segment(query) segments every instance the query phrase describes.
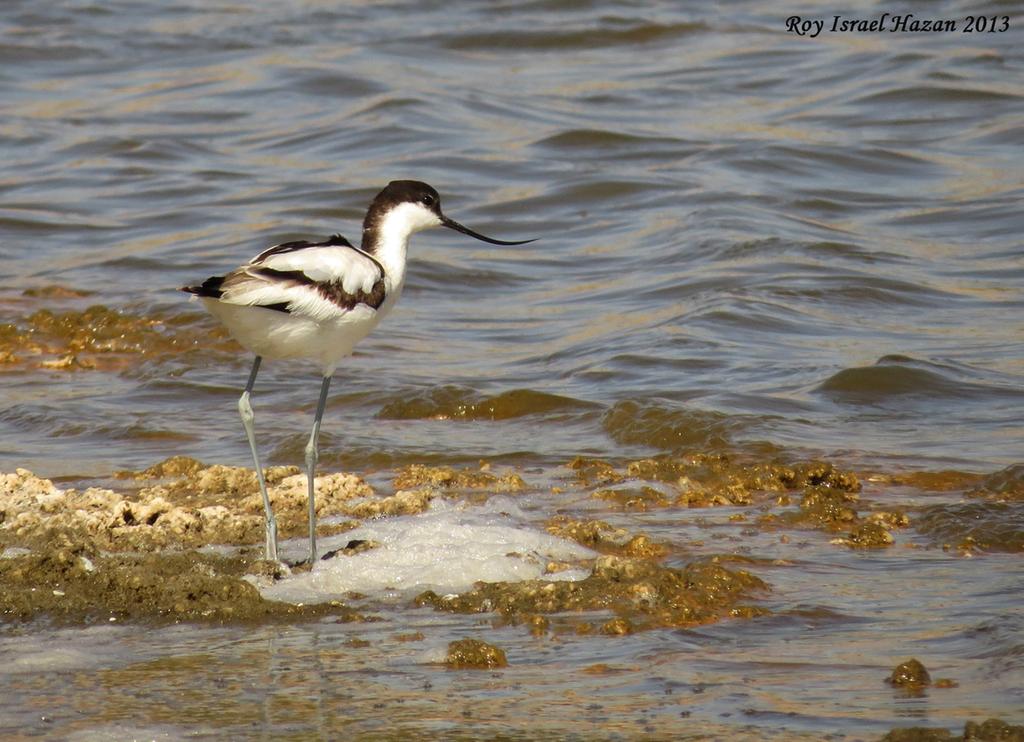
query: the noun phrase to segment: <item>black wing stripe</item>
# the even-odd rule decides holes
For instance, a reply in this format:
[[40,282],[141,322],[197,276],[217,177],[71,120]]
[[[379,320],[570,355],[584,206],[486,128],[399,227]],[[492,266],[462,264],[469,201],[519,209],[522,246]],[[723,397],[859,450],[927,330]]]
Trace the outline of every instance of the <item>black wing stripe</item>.
[[252,259],[251,264],[259,263],[271,256],[311,248],[337,246],[354,247],[345,237],[339,234],[334,234],[326,240],[321,242],[295,241],[288,242],[273,246],[269,248]]
[[[379,277],[369,292],[360,289],[354,293],[345,291],[342,282],[319,282],[315,281],[301,271],[285,271],[268,268],[258,268],[249,272],[272,280],[285,282],[295,285],[307,286],[314,289],[325,299],[346,310],[351,310],[360,304],[364,304],[374,309],[378,309],[386,297],[386,293],[382,268]],[[276,309],[280,305],[272,305]]]
[[[300,270],[283,271],[266,267],[245,268],[250,274],[299,286],[307,286],[314,289],[324,298],[345,310],[351,310],[362,303],[376,310],[382,305],[386,297],[383,266],[372,256],[355,247],[342,235],[336,234],[321,242],[293,241],[273,246],[256,257],[250,263],[251,267],[275,255],[320,247],[348,247],[372,261],[378,270],[378,278],[369,291],[361,289],[353,293],[345,291],[341,281],[327,282],[317,282]],[[183,291],[204,297],[220,299],[224,293],[224,282],[232,276],[212,276],[198,286],[181,287]],[[290,302],[277,302],[272,304],[253,305],[290,314]]]
[[[221,287],[226,277],[224,276],[217,276],[207,279],[202,285],[196,286],[190,286],[182,287],[181,290],[198,296],[219,299],[223,294]],[[280,302],[275,304],[259,305],[263,308],[286,313],[289,313],[289,302]]]
[[286,313],[290,313],[289,308],[289,302],[280,302],[275,304],[263,305],[257,305],[263,308],[281,312]]

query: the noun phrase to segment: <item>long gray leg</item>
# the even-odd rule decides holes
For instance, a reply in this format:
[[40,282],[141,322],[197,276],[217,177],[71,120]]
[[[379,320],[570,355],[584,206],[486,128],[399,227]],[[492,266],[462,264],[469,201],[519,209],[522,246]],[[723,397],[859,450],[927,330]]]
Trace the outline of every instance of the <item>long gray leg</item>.
[[261,357],[256,355],[245,390],[239,399],[238,406],[253,458],[257,479],[265,510],[266,520],[265,526],[266,530],[265,551],[266,560],[278,562],[277,539],[277,525],[267,491],[263,471],[256,446],[253,423],[254,415],[249,400],[261,362]]
[[319,432],[328,394],[331,378],[330,376],[324,376],[322,382],[322,387],[310,438],[305,449],[305,461],[307,469],[308,487],[309,551],[309,562],[312,567],[317,559],[316,534],[316,519],[314,477],[316,464],[318,460],[318,450],[317,445]]

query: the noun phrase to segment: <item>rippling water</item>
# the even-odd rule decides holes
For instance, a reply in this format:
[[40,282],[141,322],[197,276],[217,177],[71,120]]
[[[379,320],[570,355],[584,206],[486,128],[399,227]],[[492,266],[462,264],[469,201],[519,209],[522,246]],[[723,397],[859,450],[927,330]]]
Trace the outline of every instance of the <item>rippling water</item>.
[[[1009,33],[787,35],[786,16],[829,17],[846,7],[746,2],[715,9],[666,2],[392,3],[8,2],[0,10],[0,254],[7,279],[0,288],[0,470],[23,466],[45,476],[92,480],[182,453],[210,462],[246,464],[248,454],[234,407],[250,361],[176,287],[231,268],[272,243],[339,233],[355,238],[366,202],[389,179],[411,177],[436,185],[451,216],[496,237],[541,239],[523,248],[497,248],[438,231],[414,236],[407,289],[396,310],[336,375],[321,446],[323,464],[373,475],[410,462],[504,462],[548,478],[575,455],[624,458],[678,449],[830,458],[866,470],[943,470],[988,474],[1022,460],[1024,257],[1021,4],[1008,1],[986,9],[967,2],[860,4],[851,16],[874,18],[885,12],[958,19],[981,10],[1011,17]],[[257,433],[272,463],[299,463],[317,397],[316,370],[299,362],[266,365],[256,390]],[[931,651],[955,668],[990,653],[970,627],[1000,623],[1021,593],[1019,550],[1005,559],[920,567],[935,579],[982,581],[975,612],[935,628],[955,649]],[[787,641],[803,619],[665,639],[733,683],[752,670],[737,648]],[[802,683],[760,675],[792,696],[736,723],[794,731],[864,730],[864,720],[900,717],[876,698],[855,697],[856,714],[784,720],[820,698]],[[1024,697],[1020,645],[1011,641],[992,703],[973,685],[940,721],[1011,711]],[[917,561],[830,552],[832,578],[850,569],[902,591],[888,571],[913,579]],[[789,610],[818,611],[838,598],[802,574],[798,586],[767,575]],[[879,638],[849,618],[830,628],[857,646]],[[669,540],[681,525],[664,515],[632,519]],[[656,693],[661,687],[625,684],[617,692]],[[80,312],[98,303],[113,311],[83,320]],[[918,650],[893,640],[894,660]],[[624,652],[581,643],[573,652]],[[921,596],[933,608],[948,598]]]

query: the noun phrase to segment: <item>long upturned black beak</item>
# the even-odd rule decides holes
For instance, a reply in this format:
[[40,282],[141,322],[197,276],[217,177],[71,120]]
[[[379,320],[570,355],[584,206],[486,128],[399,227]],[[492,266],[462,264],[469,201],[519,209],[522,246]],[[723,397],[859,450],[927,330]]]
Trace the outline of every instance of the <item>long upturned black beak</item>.
[[491,238],[478,233],[447,217],[442,215],[441,217],[442,225],[459,232],[463,233],[481,241],[497,245],[523,245],[537,240],[531,239],[519,241],[505,241]]

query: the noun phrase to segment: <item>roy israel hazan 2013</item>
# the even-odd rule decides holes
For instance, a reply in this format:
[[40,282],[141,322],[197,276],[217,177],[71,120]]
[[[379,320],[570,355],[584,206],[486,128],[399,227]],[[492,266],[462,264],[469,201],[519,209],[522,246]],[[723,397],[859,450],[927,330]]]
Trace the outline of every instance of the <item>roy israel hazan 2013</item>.
[[874,32],[879,33],[888,32],[892,33],[907,32],[956,32],[959,27],[958,21],[953,19],[930,19],[918,18],[911,14],[895,15],[883,12],[879,17],[871,19],[845,18],[841,15],[835,15],[828,19],[814,19],[791,15],[786,21],[786,31],[802,36],[815,37],[826,30],[831,33],[865,33]]

